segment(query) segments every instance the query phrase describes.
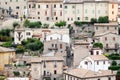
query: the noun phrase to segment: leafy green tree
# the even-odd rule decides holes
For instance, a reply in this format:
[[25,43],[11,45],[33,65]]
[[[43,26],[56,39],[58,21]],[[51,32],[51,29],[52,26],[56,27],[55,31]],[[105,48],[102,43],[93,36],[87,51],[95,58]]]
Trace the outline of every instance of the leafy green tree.
[[120,68],[117,72],[117,76],[120,76]]
[[13,72],[15,77],[16,75],[17,77],[20,76],[20,72],[19,71],[15,71]]
[[41,53],[43,50],[43,46],[44,46],[42,42],[40,40],[33,38],[28,38],[27,40],[23,40],[22,43],[22,45],[26,47],[26,49],[28,49],[32,51],[38,51],[38,49]]
[[117,66],[117,62],[116,61],[112,61],[112,65],[111,63],[112,66]]
[[82,23],[79,21],[74,21],[74,24],[77,26],[82,26]]
[[11,41],[7,42],[6,42],[1,45],[4,47],[11,47],[12,43]]
[[26,27],[30,27],[29,26],[30,21],[27,19],[25,20],[23,25]]
[[97,23],[97,19],[95,18],[91,18],[91,24]]
[[16,49],[16,53],[24,53],[25,49],[24,46],[20,45],[18,45]]
[[98,23],[109,23],[109,19],[108,16],[107,16],[102,17],[101,15],[98,19]]
[[47,23],[43,24],[43,28],[48,28],[49,26],[49,24],[45,24]]
[[60,28],[61,27],[66,26],[66,21],[59,21],[61,22],[56,22],[55,25],[56,26]]
[[18,22],[14,22],[13,25],[14,30],[17,26],[19,26],[19,23]]
[[93,46],[94,48],[98,48],[97,47],[101,49],[103,49],[103,44],[101,43],[94,43]]

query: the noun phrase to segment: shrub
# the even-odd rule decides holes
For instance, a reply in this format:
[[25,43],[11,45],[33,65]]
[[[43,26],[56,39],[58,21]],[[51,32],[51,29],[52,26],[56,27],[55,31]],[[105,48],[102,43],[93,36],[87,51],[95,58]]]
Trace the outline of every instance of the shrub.
[[116,61],[112,61],[112,64],[110,65],[115,66],[117,65],[117,62]]

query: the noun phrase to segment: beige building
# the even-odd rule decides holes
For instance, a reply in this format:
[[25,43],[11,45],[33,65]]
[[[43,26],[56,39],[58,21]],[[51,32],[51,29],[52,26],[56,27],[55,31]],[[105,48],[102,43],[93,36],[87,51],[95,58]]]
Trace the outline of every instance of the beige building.
[[117,34],[110,32],[101,34],[95,36],[95,42],[101,42],[102,43],[104,48],[106,52],[112,52],[110,53],[114,52],[118,52],[119,50],[120,40],[120,36]]
[[117,2],[114,1],[114,2],[104,0],[102,1],[87,0],[83,1],[85,0],[81,1],[83,0],[79,1],[68,1],[64,2],[64,9],[63,9],[64,11],[63,20],[67,21],[69,23],[73,23],[75,21],[90,21],[92,17],[93,18],[97,18],[97,19],[101,16],[108,16],[110,21],[116,21],[118,10],[118,6]]
[[0,47],[0,70],[4,70],[4,66],[8,64],[11,64],[13,59],[15,59],[15,50],[3,47]]
[[42,57],[35,57],[31,59],[31,71],[32,79],[35,80],[44,80],[46,78],[50,78],[52,80],[56,80],[60,78],[62,76],[63,72],[63,57],[53,56],[46,56]]
[[27,4],[28,8],[28,15],[30,19],[37,19],[44,22],[52,22],[55,21],[53,22],[59,21],[64,19],[62,19],[63,17],[63,0],[28,0],[28,6]]
[[50,40],[52,41],[48,41],[44,42],[44,49],[43,53],[53,52],[51,51],[61,53],[66,53],[67,48],[69,48],[69,45],[68,44],[63,42],[59,40]]
[[19,17],[23,17],[23,15],[26,15],[27,17],[27,0],[0,0],[0,9],[1,7],[4,11],[5,12],[6,12],[11,15],[15,15],[17,17],[18,16]]
[[94,28],[95,36],[100,34],[105,33],[111,32],[117,34],[118,34],[118,23],[114,22],[110,23],[96,23],[94,24]]
[[64,79],[67,80],[116,80],[116,73],[112,71],[108,70],[101,70],[97,72],[92,71],[90,70],[79,68],[70,70],[64,72]]

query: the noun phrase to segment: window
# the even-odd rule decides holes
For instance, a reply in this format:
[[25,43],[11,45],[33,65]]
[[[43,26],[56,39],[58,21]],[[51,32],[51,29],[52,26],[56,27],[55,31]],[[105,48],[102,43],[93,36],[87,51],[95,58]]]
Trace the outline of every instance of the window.
[[109,26],[107,26],[107,30],[109,30]]
[[62,49],[62,44],[60,44],[60,49]]
[[96,55],[99,55],[99,51],[96,51]]
[[115,37],[113,37],[113,41],[115,41]]
[[69,17],[68,20],[69,22]]
[[108,44],[106,44],[106,48],[108,48]]
[[108,77],[108,80],[111,80],[111,77]]
[[52,40],[52,37],[50,37],[50,40]]
[[46,17],[46,20],[49,20],[49,17]]
[[37,18],[40,19],[40,17]]
[[30,32],[27,32],[26,35],[30,35]]
[[99,61],[97,61],[97,65],[99,65]]
[[18,0],[15,1],[18,2]]
[[57,48],[57,44],[55,44],[56,49]]
[[103,64],[105,64],[105,61],[103,61]]
[[9,1],[12,2],[12,0]]
[[47,11],[45,11],[45,15],[47,15]]
[[107,41],[107,37],[105,37],[105,41]]
[[112,10],[114,8],[114,4],[112,4]]
[[87,9],[85,9],[85,13],[87,14]]
[[54,70],[54,74],[57,74],[57,72],[58,71]]
[[55,80],[56,80],[56,78],[52,79]]
[[89,62],[85,61],[85,65],[88,65],[88,63]]
[[31,8],[31,5],[29,3],[29,8]]
[[72,8],[75,8],[75,6],[72,6]]
[[19,9],[19,6],[16,6],[16,9]]
[[40,14],[40,12],[37,13]]
[[85,20],[88,20],[88,17],[85,17]]
[[56,4],[54,4],[54,8],[56,8]]
[[50,6],[46,5],[46,9],[47,8]]
[[115,31],[117,28],[118,27],[115,27]]
[[98,14],[100,14],[100,10],[98,10]]
[[98,27],[96,27],[96,30],[98,30]]
[[46,75],[46,71],[45,70],[43,75],[45,76]]
[[43,67],[44,68],[46,68],[46,62],[44,60]]
[[80,17],[77,17],[78,20],[80,20]]
[[71,18],[71,21],[73,21],[73,18]]
[[52,47],[54,47],[54,44],[52,44]]
[[96,79],[99,80],[101,79]]
[[57,61],[54,61],[54,66],[56,69],[57,65]]
[[38,5],[38,8],[40,8],[40,5]]
[[114,11],[112,11],[112,14],[114,14]]
[[56,17],[56,20],[58,20],[58,17]]
[[60,4],[60,8],[62,8],[62,4]]
[[24,6],[24,9],[26,9],[26,6]]
[[7,2],[4,3],[7,5]]
[[56,16],[56,12],[54,12],[54,16]]
[[63,7],[66,9],[67,9],[67,6]]
[[62,16],[62,11],[60,11],[60,16]]

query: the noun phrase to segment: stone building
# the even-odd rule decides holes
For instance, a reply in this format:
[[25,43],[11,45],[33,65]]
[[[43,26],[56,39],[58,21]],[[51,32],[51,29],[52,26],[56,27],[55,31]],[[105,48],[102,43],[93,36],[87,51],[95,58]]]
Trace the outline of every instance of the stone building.
[[56,56],[58,57],[52,56],[43,56],[41,57],[36,57],[38,58],[35,57],[31,59],[31,71],[32,79],[35,80],[43,80],[47,78],[50,78],[52,80],[56,80],[60,78],[62,76],[63,72],[63,59],[64,61],[63,57],[60,57]]
[[17,17],[23,17],[23,15],[26,15],[27,18],[27,0],[0,0],[0,7],[5,11],[3,12],[7,12],[7,14],[16,16]]

